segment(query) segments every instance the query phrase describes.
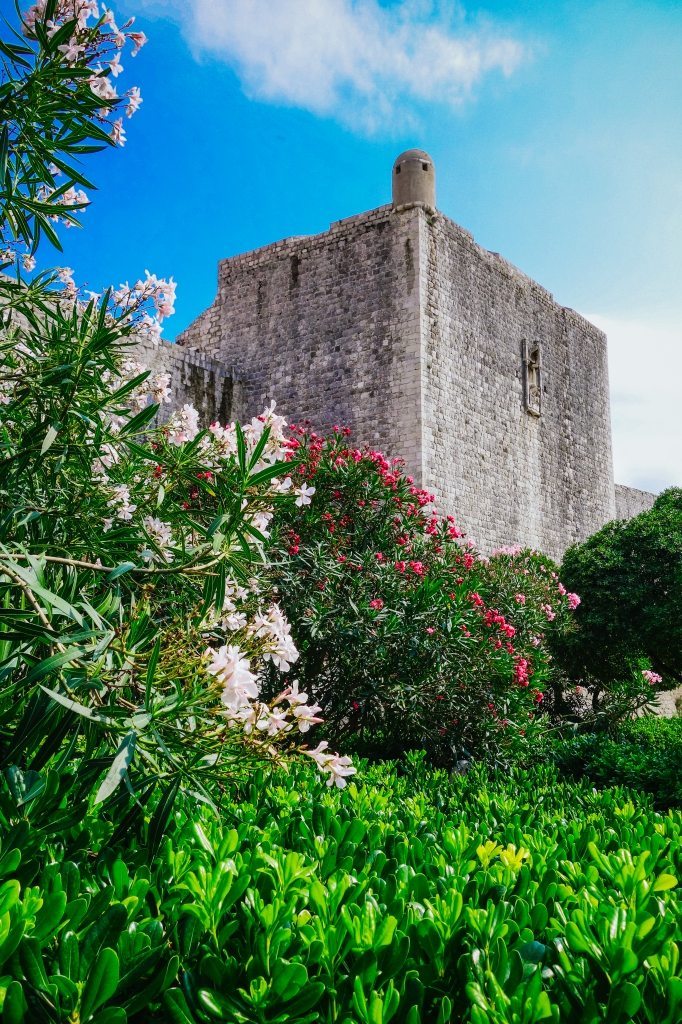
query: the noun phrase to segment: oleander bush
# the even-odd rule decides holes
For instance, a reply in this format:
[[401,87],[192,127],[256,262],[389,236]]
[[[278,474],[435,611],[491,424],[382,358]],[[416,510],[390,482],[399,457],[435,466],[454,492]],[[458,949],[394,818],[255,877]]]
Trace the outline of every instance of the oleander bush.
[[[141,826],[149,799],[157,799],[156,828],[162,828],[180,791],[215,805],[223,790],[268,759],[293,756],[318,714],[284,675],[298,656],[288,624],[267,586],[266,527],[277,505],[298,500],[290,478],[283,420],[270,409],[244,426],[215,423],[203,430],[191,404],[172,412],[164,426],[154,425],[159,406],[171,402],[169,374],[151,372],[134,358],[137,339],[158,340],[163,320],[173,312],[175,283],[152,275],[97,295],[79,290],[68,268],[35,271],[40,240],[59,246],[59,224],[75,224],[86,201],[78,156],[122,141],[120,112],[134,113],[139,94],[133,89],[120,98],[112,85],[128,42],[139,48],[144,36],[116,25],[112,12],[81,0],[34,3],[3,50],[0,71],[0,233],[0,699],[0,766],[3,784],[19,808],[40,793],[70,794],[65,814],[82,816],[93,803],[118,818],[118,832]],[[339,786],[355,769],[323,746],[308,752]],[[260,700],[258,676],[265,662],[273,664],[281,686],[269,705]]]
[[667,719],[658,717],[639,719],[625,723],[609,734],[589,732],[571,737],[549,747],[549,757],[566,777],[589,779],[601,786],[624,785],[651,795],[656,805],[663,808],[682,805],[682,718]]
[[347,429],[338,428],[326,439],[300,426],[293,432],[290,449],[300,464],[293,475],[314,498],[280,508],[275,520],[280,553],[275,576],[283,607],[295,632],[300,653],[297,671],[302,687],[320,703],[329,735],[368,754],[395,755],[414,747],[427,749],[435,760],[446,763],[482,757],[496,764],[520,757],[533,748],[546,724],[542,701],[554,683],[548,636],[569,628],[578,597],[565,591],[550,560],[533,552],[507,549],[486,560],[468,544],[451,516],[440,517],[434,510],[433,498],[405,473],[402,461],[352,444]]
[[625,788],[595,791],[590,784],[562,782],[550,767],[496,774],[477,766],[464,776],[428,770],[414,754],[399,771],[392,764],[369,766],[344,790],[321,790],[315,776],[296,767],[266,786],[257,783],[224,805],[222,823],[207,809],[177,808],[171,831],[151,861],[142,846],[119,850],[111,842],[111,828],[94,819],[84,848],[100,847],[99,857],[83,857],[83,825],[51,840],[37,855],[23,854],[31,828],[31,802],[20,821],[4,822],[0,887],[0,997],[4,1022],[178,1022],[297,1022],[426,1024],[454,1022],[509,1024],[541,1021],[676,1024],[682,1014],[682,980],[679,961],[682,816],[678,810],[663,816]]

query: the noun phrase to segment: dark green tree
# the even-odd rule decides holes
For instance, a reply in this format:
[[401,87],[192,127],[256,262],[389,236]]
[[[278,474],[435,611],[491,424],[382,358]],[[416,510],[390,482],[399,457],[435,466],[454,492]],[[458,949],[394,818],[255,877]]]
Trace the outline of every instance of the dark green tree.
[[628,521],[611,522],[582,544],[571,547],[564,557],[561,574],[566,585],[581,594],[582,602],[576,613],[577,630],[562,640],[561,658],[573,678],[591,677],[606,687],[649,668],[663,677],[662,687],[669,688],[682,684],[682,488],[670,488],[657,498],[652,508]]

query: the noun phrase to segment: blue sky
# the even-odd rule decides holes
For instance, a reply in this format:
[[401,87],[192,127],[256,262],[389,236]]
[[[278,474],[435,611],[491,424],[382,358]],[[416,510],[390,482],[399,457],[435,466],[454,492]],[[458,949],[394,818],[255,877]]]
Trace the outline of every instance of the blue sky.
[[428,149],[436,163],[439,208],[552,291],[559,301],[580,311],[608,330],[617,481],[654,489],[682,481],[680,377],[682,372],[682,3],[677,0],[623,0],[452,4],[427,0],[166,0],[121,0],[112,5],[119,14],[134,14],[151,41],[116,84],[141,86],[144,106],[130,123],[125,151],[97,156],[93,172],[101,187],[85,217],[87,231],[66,233],[65,260],[90,287],[137,277],[144,268],[178,280],[177,316],[165,328],[171,338],[213,300],[218,259],[288,236],[323,231],[330,222],[389,201],[391,163],[400,150],[415,145]]

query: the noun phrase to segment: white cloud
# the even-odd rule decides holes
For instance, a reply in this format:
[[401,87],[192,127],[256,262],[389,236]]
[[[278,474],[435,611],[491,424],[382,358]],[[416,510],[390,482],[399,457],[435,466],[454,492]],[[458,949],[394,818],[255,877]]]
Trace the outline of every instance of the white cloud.
[[489,72],[510,76],[528,55],[528,48],[509,35],[481,22],[469,27],[459,4],[409,0],[386,8],[375,0],[170,0],[141,0],[148,13],[177,17],[196,57],[214,56],[234,68],[247,95],[254,99],[296,107],[336,119],[350,127],[364,132],[391,131],[414,122],[416,110],[423,104],[460,105]]
[[680,382],[682,378],[682,324],[615,318],[589,314],[587,318],[607,333],[609,345],[609,365],[614,452],[614,474],[616,482],[657,492],[669,486],[682,486],[682,401],[680,395]]

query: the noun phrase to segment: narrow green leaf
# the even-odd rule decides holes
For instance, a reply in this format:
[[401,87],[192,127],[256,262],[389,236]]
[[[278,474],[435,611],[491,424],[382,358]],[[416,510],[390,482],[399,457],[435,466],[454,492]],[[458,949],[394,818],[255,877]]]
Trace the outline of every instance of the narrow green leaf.
[[111,581],[127,573],[136,568],[136,564],[132,562],[124,562],[117,566],[107,574],[106,579]]
[[168,784],[151,818],[148,828],[148,857],[150,862],[154,859],[162,841],[169,818],[173,808],[174,802],[180,787],[180,778],[178,777]]
[[133,730],[125,736],[120,745],[108,772],[95,797],[95,804],[102,802],[113,793],[123,778],[134,756],[137,734]]
[[140,432],[153,420],[157,413],[159,406],[152,404],[143,409],[126,423],[121,429],[120,434],[123,437]]
[[0,135],[0,182],[4,182],[5,177],[7,170],[8,160],[9,144],[8,126],[5,124]]
[[84,717],[98,722],[104,724],[113,725],[113,721],[102,713],[95,709],[89,708],[73,700],[62,694],[41,685],[40,688],[54,700],[71,710]]
[[36,597],[40,597],[47,605],[54,608],[83,626],[83,619],[81,614],[66,601],[62,598],[48,590],[38,582],[35,571],[11,561],[9,564],[13,573],[19,576],[27,585]]
[[160,653],[160,647],[161,643],[160,638],[157,638],[147,667],[145,691],[145,709],[149,712],[150,706],[152,688]]
[[25,685],[28,686],[47,675],[50,675],[66,665],[70,664],[82,657],[83,653],[82,647],[71,647],[66,650],[50,656],[37,663],[27,674],[24,681]]
[[58,429],[53,426],[50,426],[46,434],[41,447],[40,456],[44,455],[54,443],[58,435]]

